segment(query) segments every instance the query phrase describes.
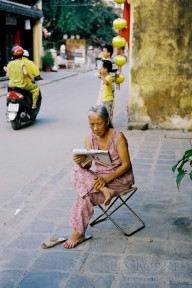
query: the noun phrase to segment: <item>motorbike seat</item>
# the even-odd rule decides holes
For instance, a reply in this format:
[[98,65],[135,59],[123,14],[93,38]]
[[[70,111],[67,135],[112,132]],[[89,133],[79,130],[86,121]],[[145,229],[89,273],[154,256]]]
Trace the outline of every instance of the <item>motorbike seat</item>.
[[18,89],[18,87],[8,86],[8,91],[13,91],[17,89]]
[[31,96],[31,93],[28,91],[22,88],[12,86],[8,86],[8,92],[13,91],[23,94],[25,96]]

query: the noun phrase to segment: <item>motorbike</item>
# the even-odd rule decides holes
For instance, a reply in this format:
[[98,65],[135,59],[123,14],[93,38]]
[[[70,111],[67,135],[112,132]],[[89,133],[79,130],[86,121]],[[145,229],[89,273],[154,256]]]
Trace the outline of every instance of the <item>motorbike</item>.
[[[36,109],[32,109],[32,95],[29,91],[16,87],[8,87],[7,100],[7,121],[11,123],[13,130],[17,130],[21,128],[22,123],[28,123],[33,122],[35,121],[38,114],[41,106],[42,98],[41,91],[39,94],[37,103],[37,107]],[[41,79],[43,78],[39,79],[37,80],[43,80]]]

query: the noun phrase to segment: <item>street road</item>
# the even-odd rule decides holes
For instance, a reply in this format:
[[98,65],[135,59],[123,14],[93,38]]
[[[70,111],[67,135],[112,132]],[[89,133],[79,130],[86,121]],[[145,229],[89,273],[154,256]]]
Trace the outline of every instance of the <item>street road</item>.
[[[0,97],[0,178],[0,203],[2,204],[15,196],[26,187],[32,187],[34,182],[48,169],[54,170],[64,166],[64,161],[69,161],[72,149],[84,146],[84,137],[89,130],[87,119],[87,112],[90,106],[96,103],[100,82],[95,75],[95,70],[90,72],[79,74],[70,78],[64,79],[42,86],[41,89],[43,98],[42,107],[35,123],[20,130],[16,131],[12,130],[10,123],[7,124],[5,114],[6,112],[5,97]],[[122,106],[122,96],[117,96],[115,114],[120,113],[118,105]],[[126,88],[126,84],[122,85],[125,91],[124,96],[124,105],[127,101],[125,93],[127,94]],[[123,90],[116,92],[122,94]]]

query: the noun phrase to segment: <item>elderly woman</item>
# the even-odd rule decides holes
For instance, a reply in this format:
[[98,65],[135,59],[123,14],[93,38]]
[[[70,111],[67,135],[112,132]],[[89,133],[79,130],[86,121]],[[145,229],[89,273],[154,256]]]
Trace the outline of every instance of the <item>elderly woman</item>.
[[131,162],[130,160],[127,141],[123,133],[114,129],[110,121],[110,118],[108,113],[106,107],[98,105],[94,107],[91,107],[88,113],[88,120],[91,131],[85,140],[85,149],[92,149],[109,150],[113,162],[107,166],[95,163],[96,171],[90,170],[92,163],[90,162],[84,166],[80,165],[85,161],[85,155],[79,155],[73,156],[73,159],[76,163],[72,170],[72,182],[77,193],[77,198],[72,212],[71,223],[74,230],[72,234],[64,244],[64,248],[73,248],[85,240],[85,233],[91,218],[94,212],[94,206],[100,204],[108,205],[114,196],[130,188],[134,183],[134,179]]

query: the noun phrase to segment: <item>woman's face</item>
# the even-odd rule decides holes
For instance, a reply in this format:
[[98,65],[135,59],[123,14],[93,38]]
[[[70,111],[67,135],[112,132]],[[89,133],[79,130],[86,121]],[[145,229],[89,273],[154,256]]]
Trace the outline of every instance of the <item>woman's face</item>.
[[109,120],[105,121],[99,114],[95,113],[91,113],[88,118],[89,122],[89,126],[92,131],[96,136],[100,136],[100,137],[104,135],[108,128],[109,122]]

